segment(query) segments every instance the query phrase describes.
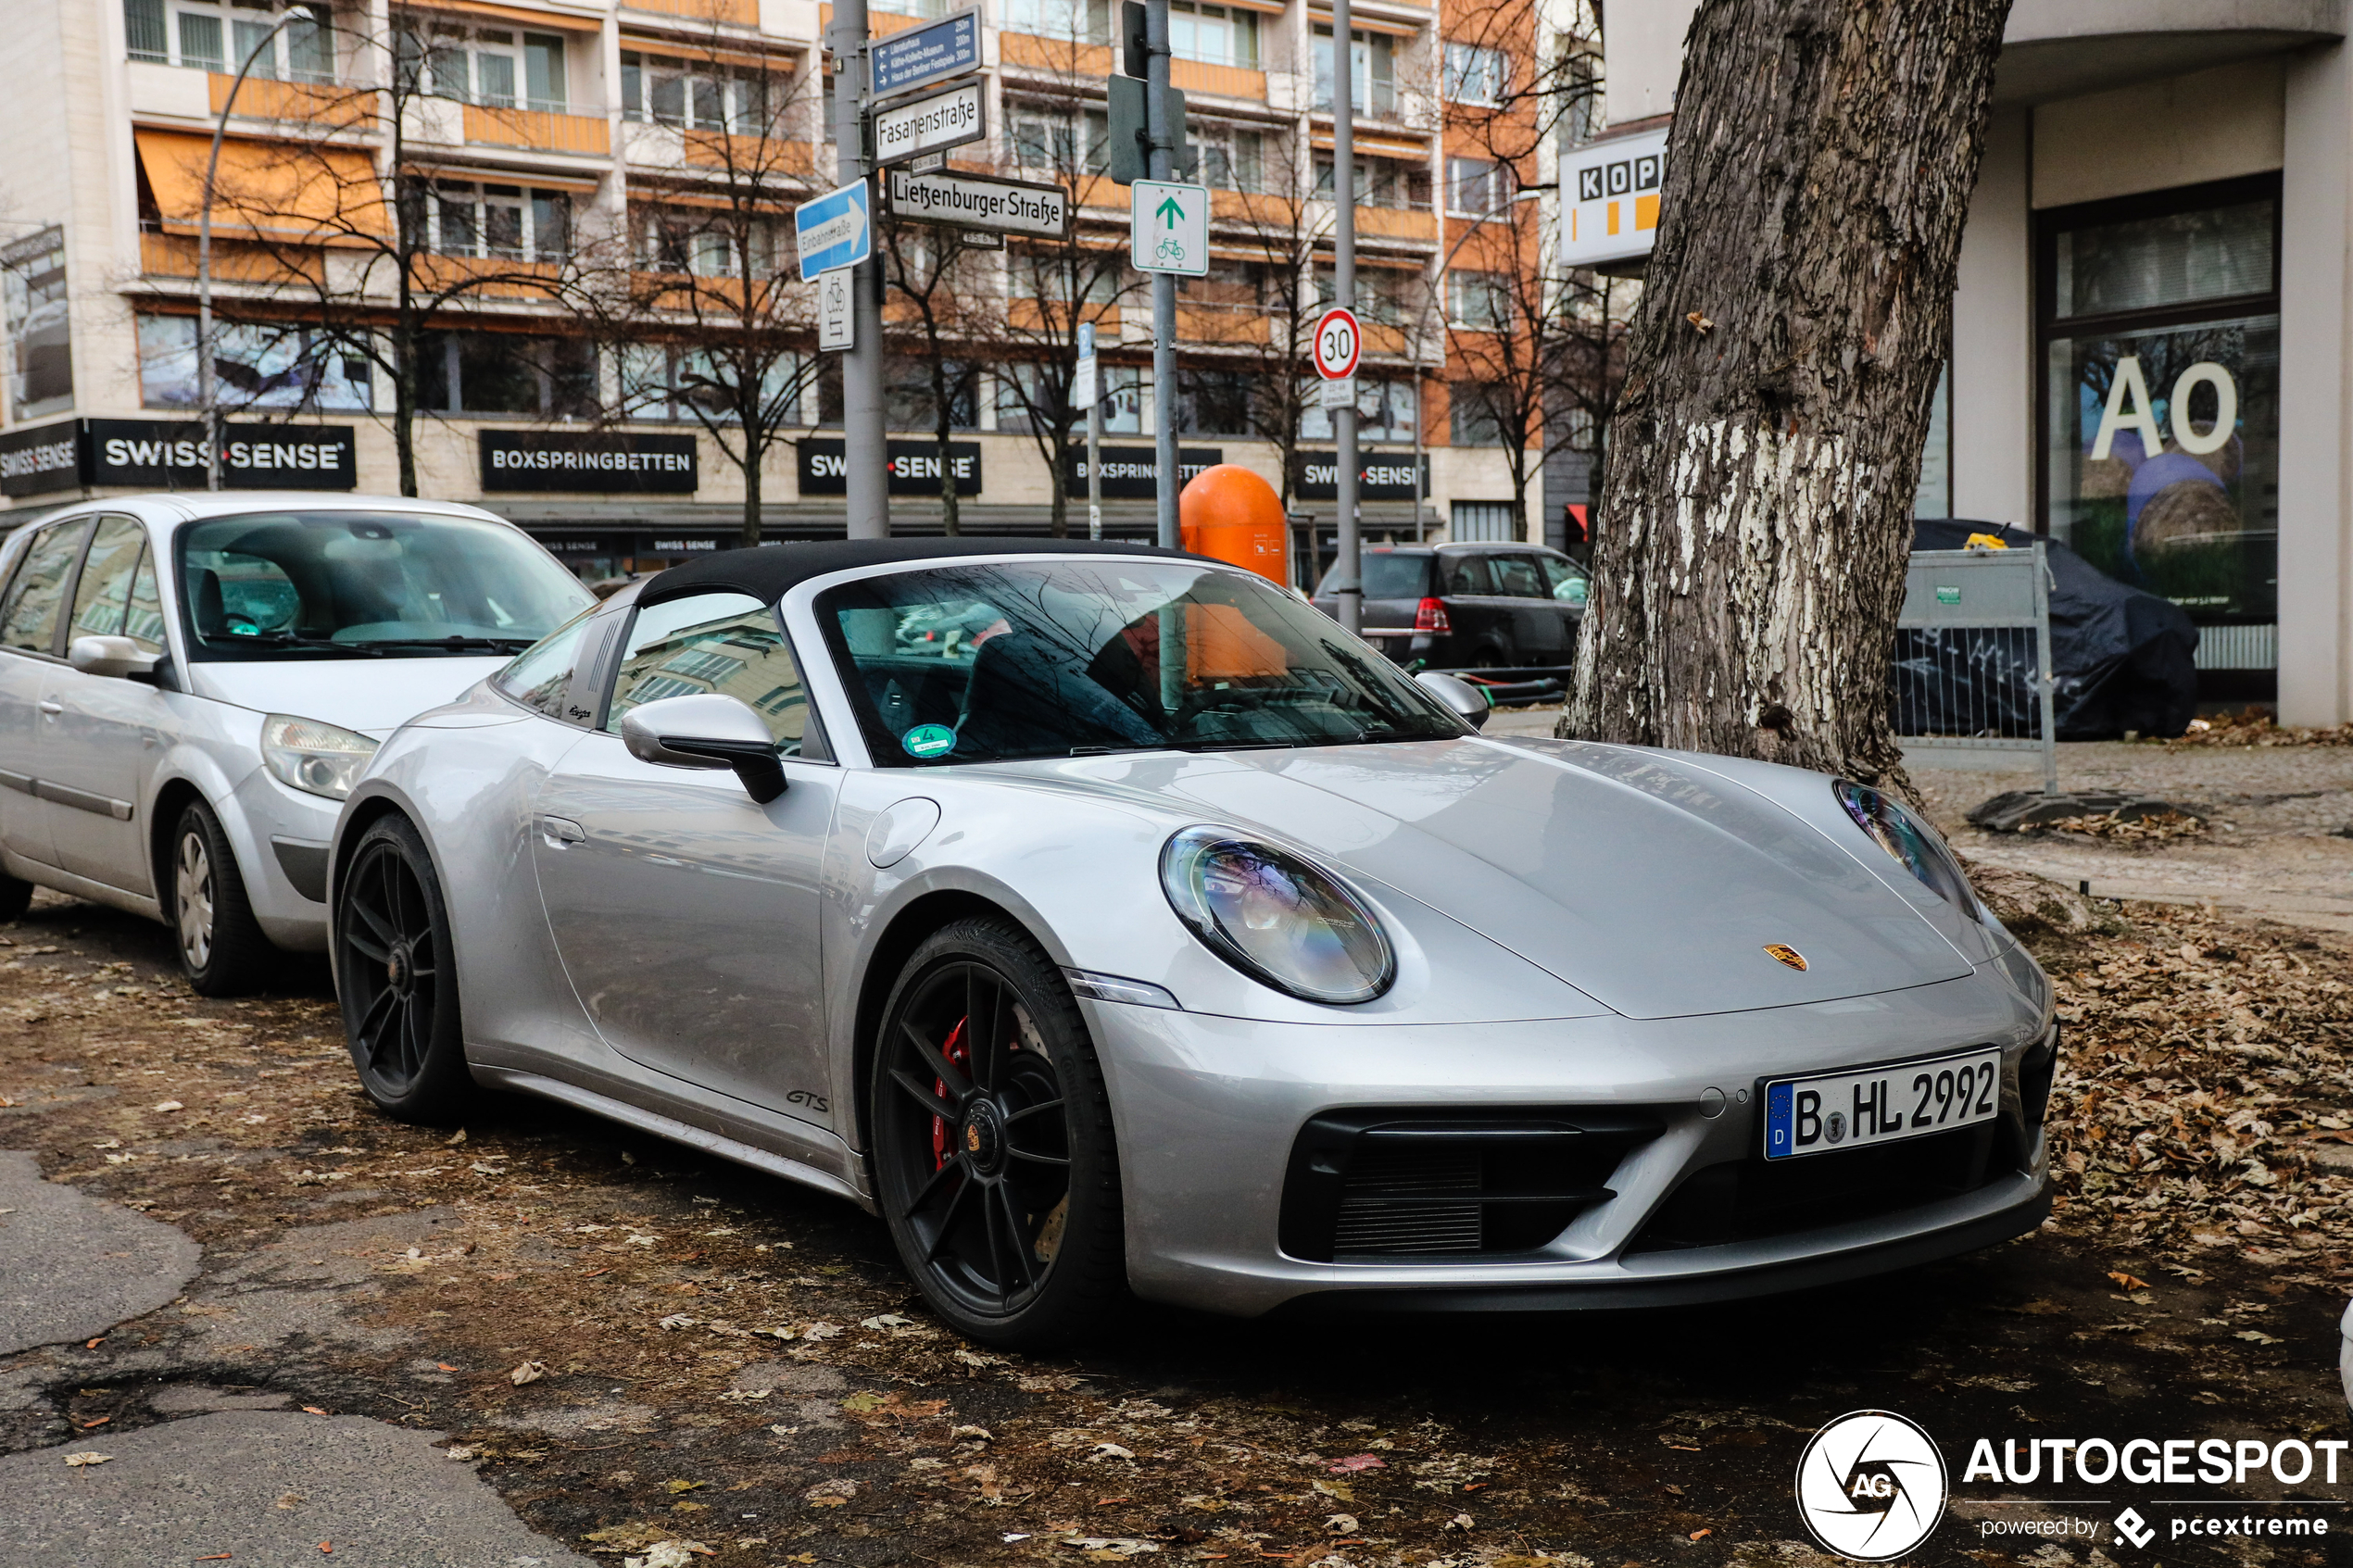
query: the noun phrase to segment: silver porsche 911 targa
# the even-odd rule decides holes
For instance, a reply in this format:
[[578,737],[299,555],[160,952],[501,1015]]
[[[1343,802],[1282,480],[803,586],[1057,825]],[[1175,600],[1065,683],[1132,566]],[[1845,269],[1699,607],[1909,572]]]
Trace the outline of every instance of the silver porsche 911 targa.
[[458,700],[413,718],[379,749],[341,815],[333,851],[333,950],[353,1057],[369,1095],[395,1116],[446,1119],[485,1086],[540,1095],[843,1197],[881,1213],[912,1275],[948,1323],[980,1341],[1034,1345],[1077,1334],[1127,1293],[1220,1311],[1638,1307],[1823,1285],[1957,1253],[2033,1229],[2049,1208],[2043,1116],[2058,1045],[2045,977],[1981,906],[1933,830],[1875,790],[1799,771],[1706,756],[1480,734],[1444,681],[1421,684],[1293,596],[1242,570],[1164,551],[1080,543],[905,541],[796,545],[720,554],[655,575],[574,619]]

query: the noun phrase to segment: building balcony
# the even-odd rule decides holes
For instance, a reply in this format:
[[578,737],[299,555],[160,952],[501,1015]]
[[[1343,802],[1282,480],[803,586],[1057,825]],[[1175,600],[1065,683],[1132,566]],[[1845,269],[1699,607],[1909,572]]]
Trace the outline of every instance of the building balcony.
[[[869,38],[884,37],[915,27],[947,14],[945,8],[930,17],[883,11],[869,7]],[[821,39],[832,24],[834,9],[830,4],[820,4],[817,8],[817,34]]]
[[[715,132],[688,131],[680,134],[677,144],[681,162],[686,169],[701,172],[736,175],[747,183],[806,183],[819,179],[818,149],[809,142],[736,135]],[[649,145],[634,138],[629,144],[630,157],[635,162]]]
[[1268,80],[1265,71],[1251,69],[1174,57],[1171,62],[1171,84],[1189,94],[1207,94],[1248,101],[1263,105],[1268,101]]
[[1361,238],[1400,240],[1436,246],[1440,237],[1440,220],[1434,212],[1364,206],[1354,207],[1356,234]]
[[698,23],[713,22],[757,29],[761,20],[759,0],[622,0],[622,9],[681,19]]
[[[269,248],[250,243],[216,239],[211,247],[211,272],[216,282],[276,286],[296,282],[316,283],[321,281],[322,252],[315,249],[287,250],[273,254]],[[195,280],[198,277],[198,242],[195,237],[145,231],[140,235],[143,276],[155,279]]]
[[1004,31],[999,35],[1000,60],[1004,69],[1034,71],[1074,80],[1072,84],[1097,87],[1115,69],[1110,45],[1069,39]]
[[610,156],[610,123],[601,112],[587,114],[525,108],[493,107],[469,104],[462,106],[460,127],[463,141],[468,144],[512,148],[598,157]]

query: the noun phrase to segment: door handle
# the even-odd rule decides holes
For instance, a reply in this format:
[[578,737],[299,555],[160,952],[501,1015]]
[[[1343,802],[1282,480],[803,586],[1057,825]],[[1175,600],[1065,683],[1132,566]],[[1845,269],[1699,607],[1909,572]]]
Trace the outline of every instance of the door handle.
[[571,820],[550,815],[542,815],[539,820],[539,825],[543,837],[553,847],[585,843],[587,835],[580,824]]
[[55,717],[61,714],[63,710],[61,704],[51,700],[42,700],[37,703],[38,710],[44,715]]

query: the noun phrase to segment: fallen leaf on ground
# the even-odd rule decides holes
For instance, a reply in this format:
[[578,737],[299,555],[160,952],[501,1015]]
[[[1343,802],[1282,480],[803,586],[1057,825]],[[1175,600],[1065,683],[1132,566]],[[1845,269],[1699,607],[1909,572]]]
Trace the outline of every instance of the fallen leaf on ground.
[[1328,1466],[1332,1474],[1345,1474],[1378,1468],[1387,1468],[1386,1461],[1374,1454],[1363,1453],[1340,1459]]
[[86,1467],[109,1462],[113,1456],[91,1451],[81,1451],[65,1456],[65,1463],[69,1467]]
[[810,1487],[801,1494],[805,1500],[817,1507],[841,1507],[856,1495],[859,1488],[857,1482],[847,1478],[836,1478]]

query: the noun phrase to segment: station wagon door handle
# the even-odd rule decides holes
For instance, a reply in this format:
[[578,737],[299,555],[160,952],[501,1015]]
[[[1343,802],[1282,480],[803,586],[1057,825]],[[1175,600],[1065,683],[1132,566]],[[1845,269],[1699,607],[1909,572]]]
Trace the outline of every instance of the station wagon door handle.
[[587,835],[580,824],[571,820],[550,815],[544,815],[539,818],[540,832],[552,847],[585,843]]
[[54,701],[43,700],[37,703],[38,709],[42,714],[54,717],[62,714],[62,705]]

